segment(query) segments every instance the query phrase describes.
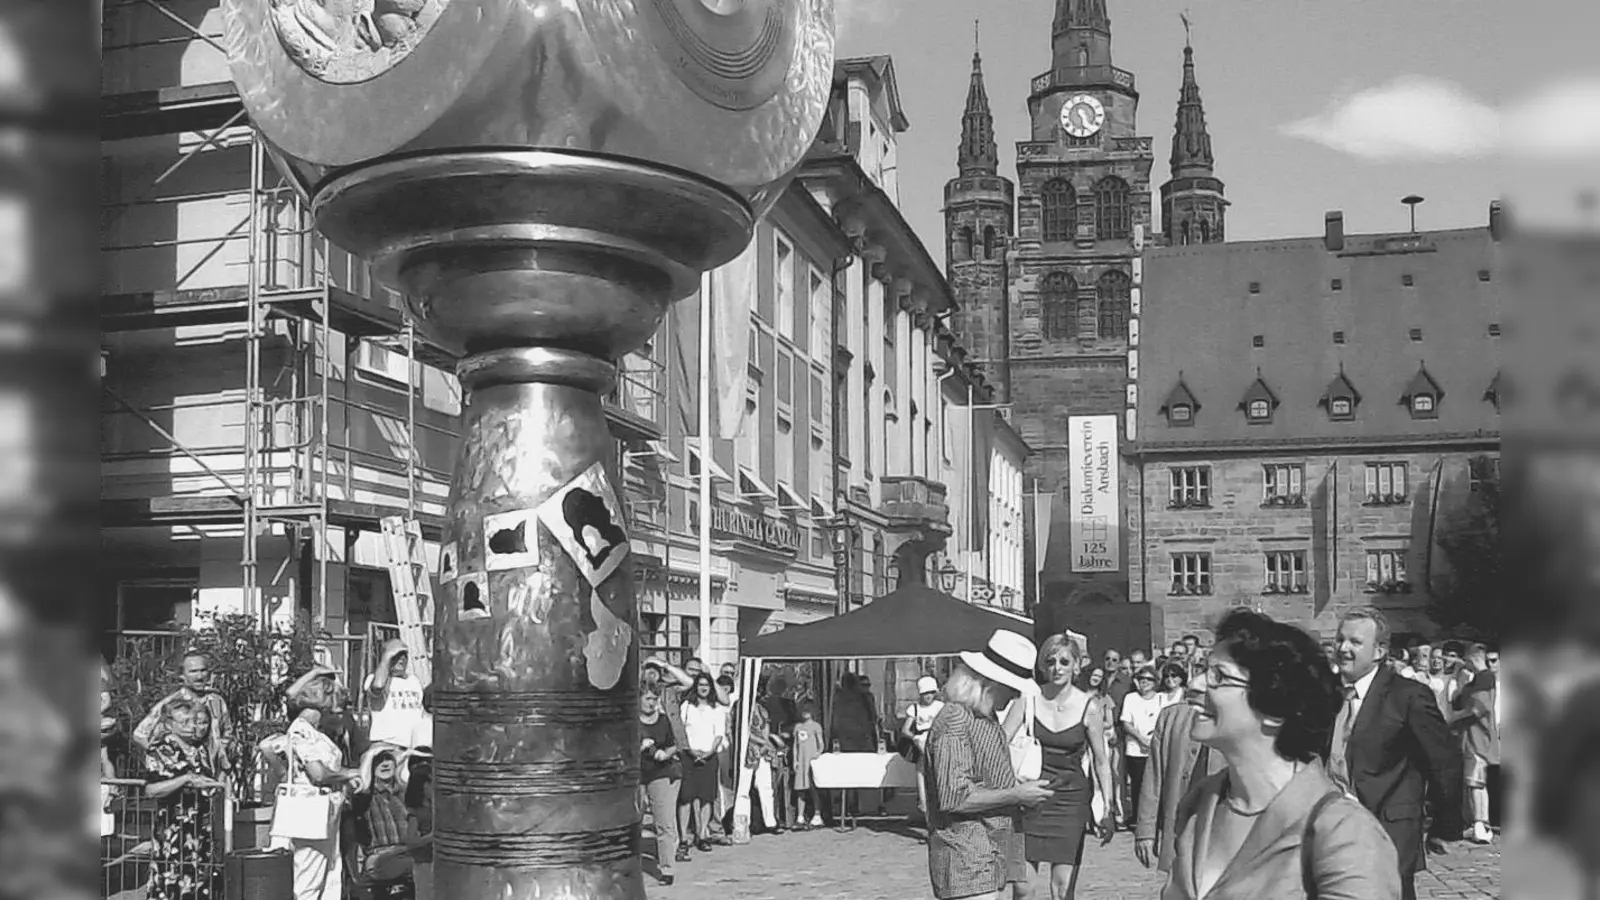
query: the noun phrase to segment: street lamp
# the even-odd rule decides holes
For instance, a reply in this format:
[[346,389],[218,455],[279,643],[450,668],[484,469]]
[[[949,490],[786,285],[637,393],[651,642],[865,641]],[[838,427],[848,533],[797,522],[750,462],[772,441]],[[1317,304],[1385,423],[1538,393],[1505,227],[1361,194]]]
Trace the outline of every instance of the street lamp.
[[944,565],[939,571],[940,584],[945,593],[949,594],[953,594],[959,573],[953,562],[947,559]]

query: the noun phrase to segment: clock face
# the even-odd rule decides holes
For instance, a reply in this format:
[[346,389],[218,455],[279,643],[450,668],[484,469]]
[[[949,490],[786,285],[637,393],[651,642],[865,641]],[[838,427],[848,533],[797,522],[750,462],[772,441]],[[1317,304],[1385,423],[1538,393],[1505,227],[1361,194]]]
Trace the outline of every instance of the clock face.
[[1086,138],[1098,132],[1104,123],[1105,113],[1103,105],[1099,99],[1091,95],[1081,94],[1069,98],[1063,106],[1061,112],[1061,126],[1066,133],[1076,138]]

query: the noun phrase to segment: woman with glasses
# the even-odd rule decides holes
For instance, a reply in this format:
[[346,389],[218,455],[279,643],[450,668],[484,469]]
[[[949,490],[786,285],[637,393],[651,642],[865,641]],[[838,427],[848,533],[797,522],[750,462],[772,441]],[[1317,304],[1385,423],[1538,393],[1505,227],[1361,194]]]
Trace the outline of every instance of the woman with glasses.
[[1190,727],[1191,737],[1223,755],[1227,768],[1196,783],[1177,809],[1173,864],[1161,900],[1242,900],[1313,897],[1322,900],[1400,900],[1397,851],[1375,817],[1331,782],[1319,757],[1325,752],[1343,699],[1339,683],[1314,639],[1299,629],[1249,610],[1229,613],[1217,627],[1215,645],[1192,696],[1196,711]]
[[[1049,799],[1024,814],[1025,859],[1031,866],[1050,869],[1050,900],[1071,900],[1074,896],[1084,840],[1092,820],[1092,799],[1097,790],[1104,795],[1113,785],[1100,704],[1096,703],[1092,695],[1074,685],[1083,661],[1080,645],[1062,633],[1046,638],[1038,653],[1035,675],[1042,687],[1037,698],[1023,697],[1007,718],[1032,716],[1032,733],[1042,747],[1041,779],[1055,790]],[[1115,831],[1109,817],[1101,823],[1102,843],[1109,843]],[[1086,757],[1094,778],[1094,787],[1085,772]],[[1018,898],[1028,895],[1018,882]]]
[[1184,665],[1170,663],[1162,671],[1161,693],[1164,701],[1163,706],[1183,702],[1189,677],[1190,669]]

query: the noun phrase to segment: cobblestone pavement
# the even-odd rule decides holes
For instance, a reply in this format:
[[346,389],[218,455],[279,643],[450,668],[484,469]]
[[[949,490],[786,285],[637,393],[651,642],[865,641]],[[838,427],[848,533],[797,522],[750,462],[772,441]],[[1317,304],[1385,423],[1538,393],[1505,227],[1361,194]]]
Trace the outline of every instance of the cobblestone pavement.
[[[719,846],[677,866],[676,883],[668,888],[647,879],[647,894],[654,900],[793,900],[930,900],[922,830],[886,820],[878,823],[864,823],[851,833],[840,833],[831,829],[756,836],[748,846]],[[1458,842],[1446,856],[1430,858],[1430,871],[1418,874],[1418,900],[1491,900],[1500,896],[1500,849],[1498,841],[1487,847]],[[1142,868],[1134,857],[1132,835],[1123,833],[1104,849],[1092,839],[1087,846],[1077,892],[1077,900],[1156,900],[1164,880],[1158,873]],[[1049,900],[1046,876],[1035,876],[1035,900]]]

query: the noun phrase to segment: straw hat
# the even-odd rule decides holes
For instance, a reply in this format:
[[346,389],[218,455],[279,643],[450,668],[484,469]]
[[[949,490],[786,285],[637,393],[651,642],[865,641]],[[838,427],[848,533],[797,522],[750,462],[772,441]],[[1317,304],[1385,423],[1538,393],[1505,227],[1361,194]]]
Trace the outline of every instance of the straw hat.
[[978,675],[1025,694],[1036,694],[1039,688],[1032,674],[1038,652],[1032,641],[1020,634],[1002,629],[994,632],[983,652],[965,651],[959,654],[960,661]]

